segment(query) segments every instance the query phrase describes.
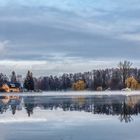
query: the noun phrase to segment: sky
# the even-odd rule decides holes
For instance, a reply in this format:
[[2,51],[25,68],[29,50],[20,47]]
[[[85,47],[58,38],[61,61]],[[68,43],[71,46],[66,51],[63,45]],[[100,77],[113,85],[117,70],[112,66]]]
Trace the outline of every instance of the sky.
[[28,69],[32,70],[37,75],[60,74],[64,72],[70,72],[87,71],[98,68],[116,67],[119,61],[128,60],[133,62],[135,66],[140,66],[139,62],[140,58],[139,54],[140,50],[140,0],[119,0],[115,1],[111,0],[38,0],[0,0],[0,68],[2,72],[8,73],[12,70],[15,70],[19,73],[26,73]]

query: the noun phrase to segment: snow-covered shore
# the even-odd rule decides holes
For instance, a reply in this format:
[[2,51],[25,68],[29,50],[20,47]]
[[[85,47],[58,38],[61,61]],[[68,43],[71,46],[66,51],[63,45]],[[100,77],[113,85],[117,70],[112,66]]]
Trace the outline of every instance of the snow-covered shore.
[[41,93],[37,92],[31,92],[15,93],[0,93],[0,96],[6,95],[9,96],[13,95],[24,96],[90,96],[94,95],[92,96],[99,95],[108,95],[106,96],[115,95],[122,95],[126,96],[135,95],[140,95],[140,91],[97,91],[99,92],[93,91],[68,91],[66,92],[62,91],[60,92],[39,92]]

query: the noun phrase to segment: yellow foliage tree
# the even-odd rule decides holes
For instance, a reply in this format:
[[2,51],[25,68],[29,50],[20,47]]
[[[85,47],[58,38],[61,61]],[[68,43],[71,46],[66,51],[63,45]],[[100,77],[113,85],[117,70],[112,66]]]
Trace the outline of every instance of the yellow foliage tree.
[[73,89],[78,91],[83,90],[85,90],[86,86],[86,83],[82,80],[80,80],[78,81],[72,85],[72,87]]
[[132,76],[128,78],[127,78],[125,82],[125,83],[128,89],[129,88],[132,90],[139,90],[140,89],[140,85],[136,79]]

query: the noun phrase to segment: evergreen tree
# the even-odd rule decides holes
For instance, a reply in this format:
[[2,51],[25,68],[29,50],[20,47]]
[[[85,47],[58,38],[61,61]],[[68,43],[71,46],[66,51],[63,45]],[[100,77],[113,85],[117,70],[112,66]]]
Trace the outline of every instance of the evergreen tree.
[[24,82],[24,88],[28,90],[29,91],[30,90],[34,90],[34,82],[32,72],[28,71],[27,75]]
[[120,90],[122,88],[121,85],[121,77],[119,76],[119,72],[118,71],[114,71],[112,75],[112,76],[110,84],[110,89],[113,90]]
[[7,76],[1,73],[0,74],[0,86],[3,84],[7,83],[8,81],[9,83],[9,80]]
[[14,71],[12,72],[11,81],[12,83],[16,83],[17,81],[15,72]]

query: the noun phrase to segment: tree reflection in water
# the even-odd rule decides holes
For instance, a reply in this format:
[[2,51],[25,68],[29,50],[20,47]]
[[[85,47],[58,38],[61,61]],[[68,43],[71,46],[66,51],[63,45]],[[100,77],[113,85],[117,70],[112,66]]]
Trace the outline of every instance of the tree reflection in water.
[[138,115],[140,112],[140,96],[114,96],[107,96],[103,95],[105,96],[85,96],[59,97],[51,97],[39,96],[41,97],[36,96],[32,97],[28,96],[24,97],[14,96],[0,96],[0,113],[2,114],[8,110],[10,108],[13,115],[17,114],[16,113],[16,110],[20,110],[25,109],[29,117],[33,114],[34,108],[39,107],[40,109],[47,110],[55,110],[59,108],[60,108],[64,111],[81,111],[90,112],[94,114],[102,114],[115,116],[119,116],[119,121],[127,123],[132,121],[132,115]]
[[26,110],[29,117],[31,117],[29,116],[33,114],[34,104],[34,97],[26,97],[28,98],[24,98],[24,106]]
[[119,118],[121,122],[125,121],[127,123],[132,121],[133,120],[131,116],[132,115],[134,114],[131,114],[131,110],[130,112],[131,108],[124,102],[122,105],[122,111]]

